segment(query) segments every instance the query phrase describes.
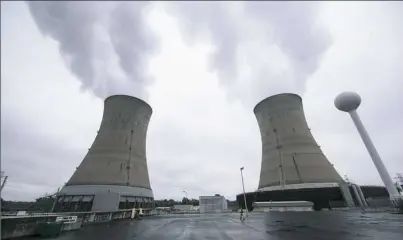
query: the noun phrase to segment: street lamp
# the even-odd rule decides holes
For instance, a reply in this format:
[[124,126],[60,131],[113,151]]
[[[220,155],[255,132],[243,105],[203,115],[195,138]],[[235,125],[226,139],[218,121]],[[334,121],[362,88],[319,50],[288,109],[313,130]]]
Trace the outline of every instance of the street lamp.
[[241,167],[240,169],[241,173],[242,185],[243,189],[244,201],[245,207],[245,211],[246,217],[248,216],[248,212],[246,198],[245,190],[244,186],[243,173],[242,171],[244,170],[244,167]]
[[188,198],[187,191],[185,190],[182,191],[185,193],[186,197],[185,204],[188,202]]

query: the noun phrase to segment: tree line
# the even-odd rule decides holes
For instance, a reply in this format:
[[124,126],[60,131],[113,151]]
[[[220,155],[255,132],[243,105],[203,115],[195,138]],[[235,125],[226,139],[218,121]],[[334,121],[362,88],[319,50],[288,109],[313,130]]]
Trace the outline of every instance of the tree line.
[[[40,212],[47,212],[51,211],[53,204],[53,197],[41,197],[33,201],[5,201],[1,198],[1,207],[2,211],[16,211],[20,210]],[[189,199],[185,197],[178,201],[171,199],[164,199],[154,200],[155,207],[171,207],[175,205],[188,205],[199,206],[199,199]],[[237,208],[238,206],[237,201],[228,201],[227,199],[228,204],[228,208]]]
[[184,198],[180,201],[176,201],[172,199],[168,199],[154,200],[154,203],[156,207],[171,207],[175,205],[188,205],[199,206],[199,200],[197,199],[189,199],[185,197],[182,197]]

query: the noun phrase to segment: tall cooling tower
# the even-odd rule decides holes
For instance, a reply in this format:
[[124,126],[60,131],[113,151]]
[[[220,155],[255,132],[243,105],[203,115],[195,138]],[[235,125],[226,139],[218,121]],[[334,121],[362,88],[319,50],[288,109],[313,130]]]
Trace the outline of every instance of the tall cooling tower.
[[338,183],[343,180],[324,155],[312,135],[306,121],[303,109],[301,96],[293,94],[279,94],[265,99],[256,105],[254,110],[260,129],[262,144],[262,158],[259,189],[275,186],[283,186],[293,184],[332,183]]
[[[254,112],[257,119],[260,130],[262,143],[262,155],[260,179],[257,192],[250,192],[246,194],[246,205],[250,211],[253,207],[253,202],[277,201],[310,201],[314,203],[314,208],[317,209],[337,207],[347,207],[355,205],[349,187],[343,180],[322,152],[312,135],[306,121],[303,109],[301,96],[293,94],[278,94],[265,99],[256,105]],[[236,199],[241,206],[245,206],[243,194],[239,194]]]
[[81,163],[65,186],[61,189],[54,211],[112,211],[124,208],[128,208],[140,206],[145,206],[153,201],[153,193],[150,186],[146,156],[146,138],[148,126],[152,112],[151,107],[145,102],[139,99],[133,97],[121,95],[114,95],[106,99],[104,103],[104,112],[100,128],[96,137],[91,147]]

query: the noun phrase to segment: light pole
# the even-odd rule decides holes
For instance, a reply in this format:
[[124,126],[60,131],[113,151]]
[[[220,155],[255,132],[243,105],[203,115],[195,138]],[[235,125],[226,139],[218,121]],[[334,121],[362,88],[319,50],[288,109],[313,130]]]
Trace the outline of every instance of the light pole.
[[60,190],[60,188],[58,188],[53,201],[51,212],[53,212],[58,199],[59,194]]
[[1,171],[1,183],[0,192],[1,192],[5,185],[7,180],[8,176],[5,176],[3,171]]
[[245,213],[246,217],[248,216],[248,212],[246,198],[245,190],[244,185],[243,174],[242,170],[243,172],[244,167],[242,167],[240,168],[241,174],[242,183],[243,191],[244,199],[245,209]]
[[188,202],[188,198],[187,191],[185,190],[182,191],[184,192],[186,197],[185,204]]

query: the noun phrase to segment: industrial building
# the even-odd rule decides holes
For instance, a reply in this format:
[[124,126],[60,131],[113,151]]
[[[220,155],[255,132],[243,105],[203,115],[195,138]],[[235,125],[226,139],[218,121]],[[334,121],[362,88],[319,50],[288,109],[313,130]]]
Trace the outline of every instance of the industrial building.
[[146,208],[152,206],[153,194],[150,184],[146,156],[146,138],[148,125],[152,114],[152,109],[146,102],[134,97],[123,95],[114,95],[105,99],[102,122],[94,142],[83,160],[67,183],[58,194],[56,203],[53,210],[55,212],[96,211],[115,211],[119,209],[126,209],[136,207]]
[[[352,197],[353,203],[350,207],[365,207],[365,202],[368,207],[377,208],[390,207],[389,195],[386,187],[382,186],[377,186],[363,185],[359,186],[362,192],[362,195],[358,195],[353,188],[351,183],[347,183],[349,191]],[[259,196],[260,192],[247,192],[246,195],[247,206],[249,211],[252,211],[254,207],[252,203],[264,201],[268,201],[272,198],[266,198]],[[238,194],[237,199],[238,205],[244,208],[244,198],[243,194]],[[300,193],[301,197],[299,198],[309,199],[309,195],[306,194],[306,190],[301,189]],[[329,207],[344,207],[347,205],[341,201],[342,204],[336,205],[332,201],[333,205]],[[275,198],[271,201],[281,201],[279,200],[273,200],[280,198]],[[278,193],[270,193],[273,195]],[[287,199],[286,197],[281,199]],[[357,187],[358,185],[354,186]]]
[[227,211],[228,207],[227,201],[224,196],[221,196],[218,195],[214,196],[200,196],[199,199],[200,213],[218,213]]
[[[310,201],[314,203],[315,209],[327,208],[331,207],[352,206],[354,203],[350,192],[348,186],[340,176],[321,150],[314,138],[306,121],[301,97],[295,94],[280,94],[266,98],[255,106],[254,111],[260,130],[262,145],[262,156],[260,178],[257,192],[247,194],[247,198],[248,208],[251,208],[254,201],[260,202],[271,201]],[[236,196],[240,206],[244,206],[243,194]],[[253,201],[249,203],[248,198]]]

